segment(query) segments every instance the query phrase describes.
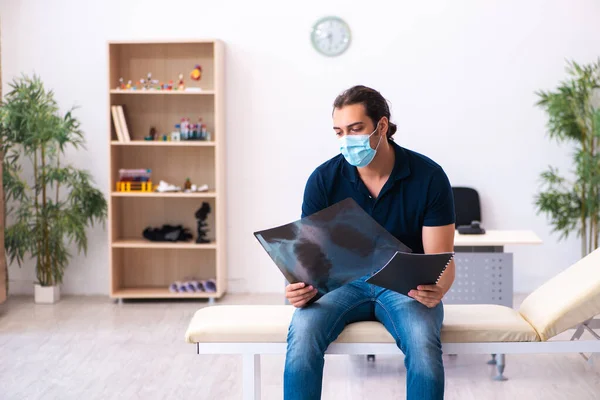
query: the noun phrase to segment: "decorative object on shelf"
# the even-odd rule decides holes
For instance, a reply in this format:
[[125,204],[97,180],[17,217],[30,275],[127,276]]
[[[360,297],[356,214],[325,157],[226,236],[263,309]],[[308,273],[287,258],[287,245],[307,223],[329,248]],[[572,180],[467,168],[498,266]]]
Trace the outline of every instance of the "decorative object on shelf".
[[133,191],[152,192],[153,188],[151,180],[151,169],[119,169],[119,179],[116,184],[116,188],[117,192],[129,192]]
[[175,226],[166,224],[159,228],[146,227],[143,232],[143,237],[150,241],[157,242],[170,242],[187,241],[191,240],[193,236],[189,230],[181,225],[177,225]]
[[326,56],[332,57],[341,55],[343,53],[349,48],[351,41],[351,32],[347,23],[339,17],[329,16],[320,19],[314,24],[311,33],[311,41],[314,48],[320,53]]
[[176,131],[173,131],[171,134],[171,141],[181,141],[181,139],[180,132]]
[[184,192],[190,192],[192,187],[192,185],[189,177],[187,177],[185,182],[184,185]]
[[202,68],[200,65],[196,64],[193,70],[191,71],[190,76],[191,79],[197,81],[201,80],[202,74]]
[[[155,186],[155,192],[181,192],[182,188],[178,186],[169,183],[165,181],[161,180],[157,186]],[[185,192],[207,192],[210,187],[206,184],[199,185],[191,184],[190,188],[185,190]]]
[[27,254],[34,258],[37,282],[35,292],[38,296],[43,292],[49,292],[47,298],[36,297],[36,301],[57,301],[59,286],[63,280],[65,270],[72,257],[71,250],[75,247],[78,253],[87,253],[87,228],[106,219],[107,203],[101,191],[95,188],[89,172],[69,165],[65,157],[71,151],[70,146],[78,150],[86,143],[79,121],[72,110],[62,113],[52,91],[47,90],[38,76],[29,77],[24,75],[10,83],[11,90],[5,97],[0,109],[0,137],[4,153],[3,168],[4,177],[3,186],[6,204],[11,204],[6,209],[5,243],[7,259],[22,265]]
[[209,280],[205,280],[201,281],[202,284],[205,292],[217,292],[216,281],[215,279],[207,279]]
[[196,184],[192,184],[191,188],[191,192],[204,192],[208,191],[208,185],[206,184],[200,185],[202,186],[197,186]]
[[166,181],[161,180],[156,188],[157,193],[158,192],[180,192],[181,188],[175,185],[167,183]]
[[574,232],[581,241],[581,255],[584,257],[599,247],[600,227],[600,143],[598,139],[600,135],[600,60],[593,63],[582,65],[568,61],[567,72],[570,78],[561,82],[555,91],[539,91],[535,93],[539,98],[537,105],[545,110],[549,118],[548,125],[549,137],[560,143],[568,144],[568,150],[573,156],[573,165],[566,178],[560,175],[558,169],[552,166],[541,174],[543,190],[535,195],[535,203],[538,213],[546,213],[554,232],[560,232],[560,239],[564,239]]
[[178,281],[173,282],[169,287],[169,291],[172,293],[193,293],[197,292],[216,293],[216,280],[214,279],[201,280],[193,279]]
[[140,79],[141,88],[145,90],[149,90],[157,87],[155,86],[158,85],[159,81],[155,79],[152,79],[152,74],[149,72],[146,79]]
[[[148,73],[146,78],[142,78],[134,84],[131,80],[128,80],[126,85],[123,78],[121,77],[115,89],[118,91],[134,91],[139,89],[149,91],[164,91],[175,90],[191,92],[202,92],[202,87],[186,87],[183,78],[183,74],[178,74],[178,84],[174,85],[173,80],[169,80],[168,83],[156,79],[152,79],[152,74]],[[190,74],[191,79],[197,81],[201,80],[202,74],[202,69],[200,65],[196,65],[196,68],[193,69]]]
[[207,225],[206,220],[208,215],[211,211],[211,208],[208,202],[203,202],[201,207],[196,211],[195,216],[197,220],[197,236],[196,243],[208,243],[211,241],[207,237]]
[[155,127],[151,127],[150,130],[149,135],[151,139],[151,140],[155,140],[157,135],[157,132]]
[[181,140],[188,140],[189,136],[189,130],[190,126],[189,122],[189,118],[183,118],[181,119],[180,128],[180,132]]

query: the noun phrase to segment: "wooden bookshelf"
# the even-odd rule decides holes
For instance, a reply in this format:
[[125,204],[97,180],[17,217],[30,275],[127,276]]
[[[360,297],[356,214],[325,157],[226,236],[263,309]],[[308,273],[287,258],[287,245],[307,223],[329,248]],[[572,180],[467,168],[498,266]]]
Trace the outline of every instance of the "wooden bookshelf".
[[[226,232],[224,92],[224,44],[218,40],[189,40],[177,42],[170,41],[108,42],[109,74],[109,106],[107,114],[110,128],[108,134],[111,195],[109,201],[110,296],[117,299],[206,298],[213,300],[222,296],[227,290],[226,245]],[[152,182],[156,187],[160,180],[183,187],[186,177],[198,186],[208,184],[209,192],[116,192],[117,173],[121,168],[152,169]],[[210,140],[162,141],[146,141],[152,126],[159,135],[171,133],[184,116],[194,124],[201,118],[211,135]],[[164,224],[183,225],[195,236],[191,242],[151,242],[142,237],[146,227],[159,228]],[[177,84],[179,73],[183,74],[185,85],[197,90],[118,90],[119,78],[138,82],[149,73],[161,82]],[[189,279],[216,279],[217,292],[212,293],[173,293],[168,290],[171,283]],[[195,244],[197,223],[194,213],[206,201],[212,208],[207,220],[209,244]],[[123,105],[130,141],[119,141],[109,108],[114,105]],[[191,81],[190,72],[196,64],[202,65],[202,80]]]

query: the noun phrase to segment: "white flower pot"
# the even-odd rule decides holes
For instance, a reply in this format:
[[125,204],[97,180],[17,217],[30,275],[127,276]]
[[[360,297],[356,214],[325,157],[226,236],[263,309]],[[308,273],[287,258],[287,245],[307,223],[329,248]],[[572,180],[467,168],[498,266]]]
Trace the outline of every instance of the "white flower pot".
[[35,303],[40,304],[54,304],[60,300],[60,290],[59,286],[42,286],[38,284],[35,284],[35,289],[34,293]]

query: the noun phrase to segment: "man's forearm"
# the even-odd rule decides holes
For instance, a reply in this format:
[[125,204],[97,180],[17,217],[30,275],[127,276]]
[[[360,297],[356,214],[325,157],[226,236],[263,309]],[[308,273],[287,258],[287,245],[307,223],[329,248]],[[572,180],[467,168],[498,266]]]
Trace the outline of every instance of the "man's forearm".
[[438,284],[443,290],[444,296],[451,287],[455,278],[455,264],[453,259],[450,263],[440,278],[438,282]]

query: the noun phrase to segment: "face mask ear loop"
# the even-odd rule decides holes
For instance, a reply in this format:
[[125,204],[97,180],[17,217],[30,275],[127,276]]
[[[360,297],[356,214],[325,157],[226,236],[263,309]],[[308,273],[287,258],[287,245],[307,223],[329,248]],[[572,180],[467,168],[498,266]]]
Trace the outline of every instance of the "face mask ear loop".
[[[380,133],[380,138],[377,144],[375,149],[373,150],[377,151],[381,141],[382,136]],[[370,136],[371,136],[376,133],[379,125],[379,122],[378,122],[374,131],[373,132]]]

